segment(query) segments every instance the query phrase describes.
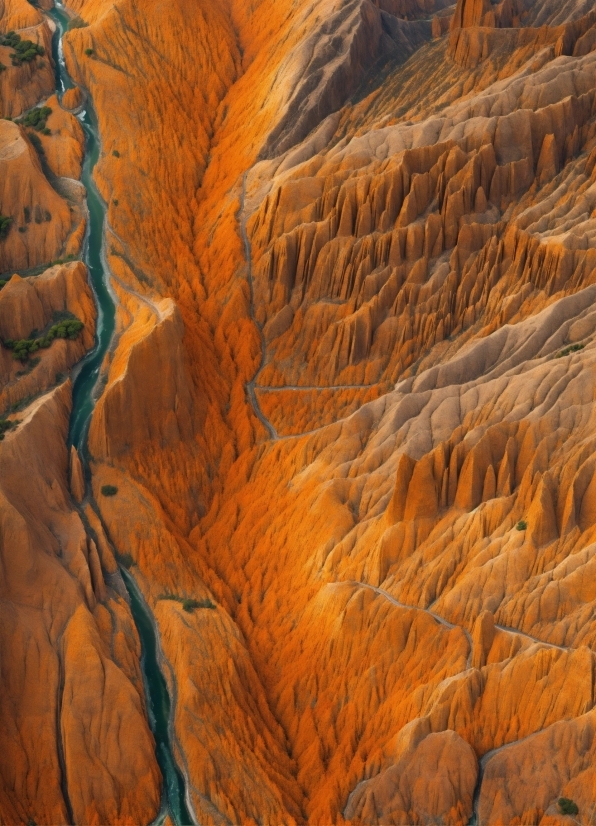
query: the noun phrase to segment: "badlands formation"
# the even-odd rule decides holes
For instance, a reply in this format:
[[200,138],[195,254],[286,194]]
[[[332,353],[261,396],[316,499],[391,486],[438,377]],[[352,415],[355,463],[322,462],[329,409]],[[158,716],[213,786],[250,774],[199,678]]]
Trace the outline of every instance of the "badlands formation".
[[[171,705],[169,744],[183,782],[189,819],[199,824],[542,824],[596,824],[596,23],[593,0],[252,0],[69,0],[62,54],[75,87],[57,95],[53,1],[4,0],[0,14],[0,271],[0,616],[0,822],[4,824],[133,824],[180,821],[165,793],[141,643],[125,582],[136,582],[153,624]],[[83,131],[78,114],[93,103],[100,146],[93,177],[105,206],[103,265],[115,310],[115,330],[101,361],[88,432],[72,445],[68,422],[81,403],[79,366],[103,323],[89,281]],[[23,61],[15,50],[15,33],[36,46]]]

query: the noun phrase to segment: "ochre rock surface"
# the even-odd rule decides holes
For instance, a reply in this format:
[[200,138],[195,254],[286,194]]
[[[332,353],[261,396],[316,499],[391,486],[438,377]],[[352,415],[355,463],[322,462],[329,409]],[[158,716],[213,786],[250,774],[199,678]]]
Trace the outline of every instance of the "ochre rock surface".
[[[158,2],[75,0],[71,10],[89,24],[66,35],[65,58],[76,83],[95,101],[102,143],[95,179],[107,206],[106,253],[117,307],[116,336],[105,358],[89,440],[93,486],[87,501],[77,455],[66,452],[67,383],[41,397],[0,445],[0,463],[20,443],[29,452],[45,434],[28,487],[4,494],[0,515],[8,521],[23,497],[19,544],[40,559],[34,596],[45,624],[30,626],[29,581],[13,558],[4,562],[13,612],[2,663],[42,649],[25,692],[23,669],[10,669],[2,722],[11,746],[0,764],[2,818],[50,823],[69,817],[56,769],[41,797],[28,794],[57,750],[57,699],[71,819],[84,822],[149,822],[159,807],[159,777],[143,706],[136,633],[120,593],[114,553],[130,555],[131,568],[157,623],[164,672],[172,699],[173,751],[186,778],[191,808],[199,823],[425,823],[465,826],[474,813],[483,824],[561,823],[558,798],[572,798],[586,824],[594,804],[595,480],[596,316],[596,35],[590,2],[400,2],[246,3]],[[17,125],[5,123],[0,130],[35,198],[58,198]],[[80,215],[49,239],[32,235],[27,255],[42,257],[80,231]],[[44,726],[43,749],[32,754],[28,713],[39,706]],[[55,126],[56,158],[77,142],[66,117]],[[42,666],[57,690],[37,697]],[[13,227],[0,248],[17,257]],[[14,184],[5,201],[21,209]],[[52,577],[69,577],[63,596]],[[201,607],[186,612],[183,599],[199,600]],[[26,642],[35,631],[45,647]],[[72,500],[83,503],[84,523]]]
[[62,107],[68,110],[76,110],[83,104],[84,98],[82,90],[77,86],[66,90],[62,95],[61,102]]
[[393,766],[359,785],[350,796],[345,812],[347,818],[376,824],[430,822],[437,818],[453,821],[460,820],[462,813],[470,811],[477,775],[477,760],[473,749],[452,730],[435,734],[429,734],[420,741],[415,737],[409,748],[403,752]]
[[38,155],[22,127],[3,119],[0,123],[0,214],[12,220],[6,237],[0,240],[0,272],[4,273],[27,269],[56,260],[65,248],[67,239],[75,225],[75,218],[66,199],[59,195],[44,175]]
[[44,160],[52,173],[57,176],[71,178],[76,180],[80,179],[85,140],[83,129],[77,118],[62,108],[56,95],[52,95],[45,104],[52,110],[46,122],[51,135],[47,136],[42,133],[39,137],[43,148]]
[[34,360],[25,365],[14,359],[11,351],[0,345],[0,410],[4,410],[53,386],[93,346],[95,330],[96,309],[85,266],[80,261],[68,264],[55,266],[34,277],[22,278],[15,274],[0,292],[0,340],[18,340],[26,338],[35,330],[40,334],[66,313],[74,316],[84,324],[84,328],[75,340],[55,339],[49,348],[38,350]]
[[13,66],[10,56],[14,51],[10,46],[0,45],[0,62],[4,68],[0,73],[0,115],[4,118],[16,118],[51,94],[55,88],[54,70],[51,55],[51,39],[55,24],[42,14],[41,10],[25,0],[5,0],[0,17],[0,36],[12,30],[19,34],[22,40],[29,40],[44,48],[45,55],[35,57],[32,61]]
[[[70,382],[66,382],[37,400],[22,416],[18,428],[7,435],[0,446],[0,476],[2,577],[0,584],[2,621],[0,627],[2,698],[0,717],[3,747],[0,757],[0,807],[4,823],[69,823],[135,823],[152,820],[160,806],[160,778],[153,752],[153,741],[145,718],[143,688],[138,664],[139,644],[128,606],[112,587],[106,586],[94,543],[90,539],[68,495],[66,437],[70,404]],[[125,641],[124,658],[116,647],[116,639]]]

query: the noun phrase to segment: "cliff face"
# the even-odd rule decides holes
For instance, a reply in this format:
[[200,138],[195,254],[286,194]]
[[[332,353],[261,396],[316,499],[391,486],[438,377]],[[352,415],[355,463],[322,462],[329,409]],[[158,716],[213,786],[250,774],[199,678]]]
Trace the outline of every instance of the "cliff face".
[[[19,543],[40,562],[4,561],[6,600],[18,606],[4,644],[37,634],[45,640],[34,668],[48,668],[59,707],[24,690],[29,662],[6,678],[13,704],[1,712],[23,772],[1,765],[3,818],[9,821],[149,822],[159,804],[159,780],[139,682],[138,643],[109,546],[126,555],[157,623],[174,713],[174,748],[198,823],[468,823],[474,811],[482,824],[566,822],[557,801],[569,797],[587,824],[596,799],[593,614],[595,326],[596,22],[589,2],[388,2],[258,3],[154,2],[75,0],[71,8],[87,25],[69,31],[64,48],[70,72],[96,103],[101,140],[96,182],[107,204],[106,253],[117,309],[116,335],[106,356],[89,438],[93,492],[101,519],[83,503],[89,527],[75,509],[86,493],[75,452],[68,491],[65,439],[69,384],[49,390],[0,444],[3,487],[41,432],[48,434],[28,491],[7,489],[0,513],[19,526]],[[81,155],[76,120],[56,107],[43,168],[19,125],[4,123],[6,174],[31,186],[6,185],[6,204],[52,203],[52,225],[9,235],[0,244],[8,268],[48,260],[82,232],[50,174],[77,177]],[[24,335],[63,308],[85,321],[86,335],[60,356],[70,366],[91,344],[92,317],[82,264],[71,264],[27,282],[14,277],[0,294],[3,337]],[[28,778],[56,753],[62,767],[36,804],[28,800]],[[37,760],[21,734],[32,709],[42,709],[47,755]],[[70,583],[60,598],[53,584],[65,575]]]

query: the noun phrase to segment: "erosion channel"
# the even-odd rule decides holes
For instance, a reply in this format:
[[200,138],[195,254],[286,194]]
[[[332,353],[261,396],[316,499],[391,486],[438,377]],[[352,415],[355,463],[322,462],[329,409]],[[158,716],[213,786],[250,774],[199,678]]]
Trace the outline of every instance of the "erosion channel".
[[[99,156],[100,148],[96,116],[89,97],[79,118],[84,130],[86,141],[82,180],[85,187],[88,210],[88,229],[84,249],[84,260],[88,268],[98,308],[96,344],[79,366],[73,389],[73,401],[70,425],[69,442],[77,447],[84,467],[89,488],[89,471],[87,441],[89,426],[96,399],[96,389],[102,362],[111,342],[115,327],[115,303],[108,286],[108,277],[103,255],[105,207],[93,181],[93,170]],[[132,614],[141,640],[142,652],[141,661],[149,720],[156,744],[156,755],[164,780],[161,811],[155,823],[162,823],[168,814],[177,826],[186,826],[193,823],[186,804],[184,781],[174,759],[171,746],[170,700],[165,680],[158,663],[158,643],[153,619],[133,577],[125,568],[120,568],[129,595]],[[66,69],[61,40],[68,27],[69,18],[61,5],[47,12],[56,25],[52,46],[56,75],[56,87],[59,96],[74,85]]]

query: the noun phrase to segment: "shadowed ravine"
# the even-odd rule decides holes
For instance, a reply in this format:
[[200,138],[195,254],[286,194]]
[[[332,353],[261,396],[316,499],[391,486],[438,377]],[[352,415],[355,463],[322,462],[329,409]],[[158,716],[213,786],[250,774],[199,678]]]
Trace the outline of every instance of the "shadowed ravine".
[[[87,440],[90,421],[97,398],[97,385],[103,360],[112,340],[115,328],[115,303],[109,288],[103,248],[104,242],[105,206],[93,181],[92,174],[100,152],[96,115],[88,98],[82,111],[78,116],[84,130],[86,141],[82,180],[85,187],[88,210],[88,230],[84,247],[83,257],[88,269],[98,309],[97,331],[95,345],[78,366],[75,372],[69,442],[77,447],[84,467],[88,487],[90,476],[88,463]],[[174,759],[170,738],[171,723],[170,716],[171,705],[165,680],[158,663],[158,644],[153,617],[132,575],[125,569],[120,569],[130,598],[130,606],[142,646],[141,666],[143,675],[149,721],[156,742],[156,755],[164,780],[161,811],[155,823],[162,823],[168,813],[176,826],[186,826],[193,823],[186,804],[184,781]],[[56,7],[48,13],[57,26],[51,46],[56,69],[56,87],[59,95],[74,85],[66,69],[62,49],[61,40],[70,19],[61,7]]]

